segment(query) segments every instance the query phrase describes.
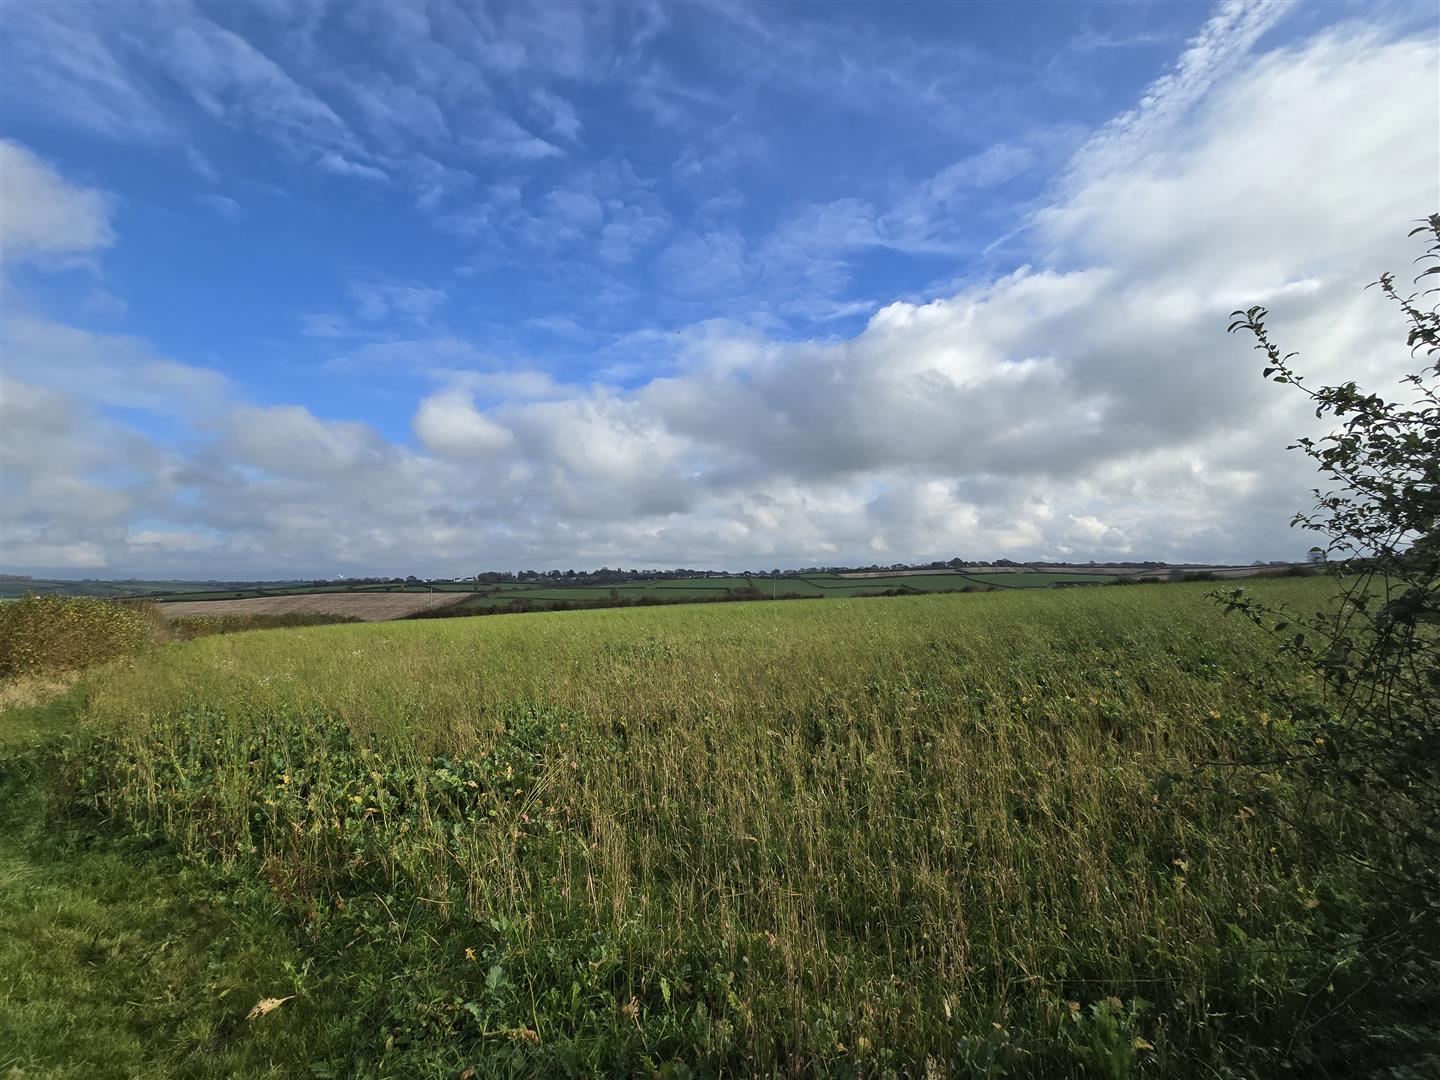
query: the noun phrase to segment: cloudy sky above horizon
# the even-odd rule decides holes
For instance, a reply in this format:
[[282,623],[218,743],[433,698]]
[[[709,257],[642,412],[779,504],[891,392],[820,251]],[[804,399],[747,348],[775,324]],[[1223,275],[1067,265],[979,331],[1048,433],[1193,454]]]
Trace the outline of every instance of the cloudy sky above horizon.
[[257,577],[609,566],[761,567],[968,558],[1230,562],[1301,557],[1310,540],[1287,525],[1315,482],[1305,460],[1284,448],[1308,423],[1298,395],[1260,380],[1258,356],[1224,330],[1232,308],[1265,303],[1276,335],[1310,373],[1394,390],[1407,365],[1402,323],[1366,283],[1417,254],[1407,229],[1440,205],[1440,18],[1434,5],[1366,3],[911,5],[261,3],[8,3],[0,12],[0,297],[3,301],[0,562],[5,570],[77,576]]

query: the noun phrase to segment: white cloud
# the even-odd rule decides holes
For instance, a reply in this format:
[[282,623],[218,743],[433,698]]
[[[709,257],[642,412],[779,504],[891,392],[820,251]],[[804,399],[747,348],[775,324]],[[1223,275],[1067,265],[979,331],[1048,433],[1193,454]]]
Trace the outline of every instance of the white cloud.
[[196,196],[197,201],[225,219],[231,221],[238,221],[244,214],[244,209],[238,201],[227,196],[216,194],[202,194]]
[[70,184],[53,168],[20,144],[0,139],[0,261],[13,262],[36,258],[73,256],[111,245],[114,239],[109,220],[109,199],[102,193]]
[[324,151],[315,160],[315,165],[324,171],[335,175],[375,181],[388,181],[388,176],[383,169],[352,160],[334,151]]
[[383,470],[389,461],[404,453],[385,441],[368,425],[351,421],[323,421],[300,405],[262,407],[240,406],[230,410],[221,441],[227,463],[258,470],[270,476],[320,482],[345,474],[360,475],[373,470]]
[[211,369],[178,363],[156,354],[146,342],[133,337],[95,333],[18,313],[7,313],[0,339],[7,374],[63,392],[78,401],[99,406],[127,408],[199,421],[212,416],[225,405],[232,392],[228,378]]
[[376,280],[357,280],[350,283],[348,292],[356,307],[356,313],[363,320],[375,322],[392,317],[404,318],[423,325],[447,300],[446,291],[432,287],[404,282]]
[[128,534],[126,544],[133,550],[162,558],[180,554],[192,554],[214,551],[219,545],[217,537],[211,534],[173,531],[143,530]]
[[466,143],[483,156],[504,161],[531,162],[561,155],[563,151],[556,145],[535,135],[512,118],[502,113],[495,113],[484,118],[482,134],[466,138]]
[[162,90],[178,87],[195,109],[211,119],[256,132],[276,142],[295,158],[335,174],[384,180],[386,174],[346,121],[319,95],[242,36],[207,18],[203,8],[182,4],[19,4],[6,7],[5,59],[15,72],[17,93],[37,109],[119,140],[174,145],[203,176],[215,171],[200,152],[188,144],[185,99],[161,106]]
[[80,3],[24,3],[5,5],[5,33],[0,35],[5,61],[17,77],[17,94],[46,114],[115,139],[153,143],[176,139],[179,126],[157,102],[153,88],[133,71],[113,46],[104,8]]
[[411,140],[432,143],[443,143],[451,137],[451,131],[443,109],[432,95],[397,81],[384,71],[366,70],[364,79],[345,76],[337,77],[336,81],[356,104],[371,132],[393,152],[401,152]]
[[508,430],[475,408],[472,397],[463,390],[452,389],[425,399],[421,402],[413,421],[414,428],[426,449],[442,457],[460,459],[491,459],[512,447],[515,440]]
[[547,120],[550,130],[561,139],[572,142],[578,138],[581,128],[581,123],[574,107],[569,101],[546,89],[541,88],[534,91],[531,96],[536,107]]

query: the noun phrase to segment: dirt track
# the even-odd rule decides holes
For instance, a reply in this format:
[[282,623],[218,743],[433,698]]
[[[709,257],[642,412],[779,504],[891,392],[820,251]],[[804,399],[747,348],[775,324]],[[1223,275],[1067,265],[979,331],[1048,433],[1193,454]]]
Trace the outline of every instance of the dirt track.
[[298,613],[348,616],[365,621],[384,621],[402,618],[420,611],[446,606],[468,598],[471,594],[455,592],[432,593],[322,593],[242,599],[159,603],[155,605],[166,618],[236,614],[281,614]]

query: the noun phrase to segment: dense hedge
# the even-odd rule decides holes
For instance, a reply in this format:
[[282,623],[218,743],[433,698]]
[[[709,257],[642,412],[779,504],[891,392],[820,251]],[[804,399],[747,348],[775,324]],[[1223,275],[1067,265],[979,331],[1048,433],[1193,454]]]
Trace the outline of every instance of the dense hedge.
[[287,613],[232,613],[210,616],[185,616],[168,620],[167,636],[184,642],[199,637],[256,630],[317,626],[361,622],[356,617],[332,614],[291,612]]
[[142,650],[151,641],[152,627],[143,608],[97,598],[31,594],[19,600],[0,604],[0,678],[73,670]]

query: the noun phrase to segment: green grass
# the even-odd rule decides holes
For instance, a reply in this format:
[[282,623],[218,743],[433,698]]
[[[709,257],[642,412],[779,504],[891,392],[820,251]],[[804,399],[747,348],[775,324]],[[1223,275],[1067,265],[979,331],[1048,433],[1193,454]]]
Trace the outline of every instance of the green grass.
[[144,838],[97,834],[92,823],[68,819],[56,806],[39,772],[52,764],[45,753],[24,752],[38,737],[73,728],[84,706],[79,694],[70,693],[39,707],[13,711],[0,720],[0,1077],[161,1078],[188,1076],[287,1077],[331,1042],[336,1018],[323,1004],[284,1025],[245,1022],[246,1013],[262,998],[289,994],[303,977],[304,961],[292,943],[293,925],[262,903],[238,904],[229,891],[218,891],[212,876],[188,870],[162,847]]
[[203,589],[203,585],[187,582],[137,581],[84,581],[41,579],[0,580],[0,599],[18,599],[29,593],[114,598],[147,597],[155,595],[195,591]]
[[[1357,870],[1310,849],[1190,771],[1270,721],[1253,679],[1267,669],[1272,647],[1244,622],[1224,619],[1201,584],[1138,589],[1010,590],[979,595],[629,609],[265,631],[197,640],[96,672],[81,684],[83,737],[52,773],[57,798],[120,831],[173,845],[193,872],[264,887],[259,922],[308,972],[298,1000],[267,1019],[274,1038],[328,1037],[323,1057],[342,1075],[453,1076],[470,1066],[483,1075],[781,1075],[1252,1075],[1334,1051],[1345,1017],[1323,1003],[1374,977],[1355,948],[1373,916]],[[1264,581],[1254,591],[1304,606],[1325,602],[1324,581]],[[160,1060],[191,1060],[188,1035],[170,1034]],[[19,967],[48,962],[11,942]],[[325,1009],[345,1001],[344,1024]]]

